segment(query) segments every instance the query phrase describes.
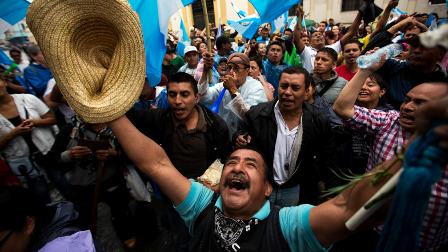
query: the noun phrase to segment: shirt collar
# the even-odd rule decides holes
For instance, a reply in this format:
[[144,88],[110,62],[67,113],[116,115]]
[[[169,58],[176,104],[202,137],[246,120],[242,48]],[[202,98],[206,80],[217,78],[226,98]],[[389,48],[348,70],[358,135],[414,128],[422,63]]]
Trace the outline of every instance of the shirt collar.
[[[207,124],[205,118],[204,113],[201,107],[197,105],[194,107],[198,112],[198,120],[195,130],[199,131],[206,132],[207,128]],[[176,119],[174,115],[172,115],[172,117],[175,129],[181,125],[186,125],[183,123]]]

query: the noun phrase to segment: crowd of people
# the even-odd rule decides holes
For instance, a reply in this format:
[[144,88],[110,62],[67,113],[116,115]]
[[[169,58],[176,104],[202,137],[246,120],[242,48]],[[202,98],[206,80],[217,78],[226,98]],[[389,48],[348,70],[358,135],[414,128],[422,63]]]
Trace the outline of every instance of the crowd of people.
[[[38,45],[14,46],[8,51],[12,64],[0,66],[0,251],[56,251],[64,245],[75,244],[86,251],[104,251],[104,246],[95,239],[98,201],[110,206],[113,226],[125,250],[133,251],[374,251],[379,241],[384,215],[375,216],[355,235],[344,224],[381,186],[370,182],[370,176],[389,163],[394,173],[401,167],[400,159],[417,136],[431,129],[436,121],[442,123],[436,132],[447,157],[448,81],[447,24],[429,32],[426,13],[402,15],[391,21],[389,16],[399,1],[391,0],[376,20],[366,24],[366,10],[361,8],[348,28],[331,19],[306,28],[298,21],[294,28],[276,32],[267,24],[262,25],[252,39],[243,39],[226,26],[219,37],[214,29],[209,41],[202,31],[194,28],[190,32],[191,43],[179,53],[177,36],[170,34],[163,61],[161,82],[153,87],[145,80],[140,97],[126,115],[109,123],[89,123],[77,116],[63,96]],[[417,251],[448,251],[448,163],[444,159],[440,178],[433,186],[417,242]],[[399,55],[388,58],[384,55],[368,67],[358,67],[357,59],[362,55],[374,55],[377,50],[393,43],[399,43],[403,49]],[[218,159],[223,165],[221,179],[217,185],[198,179]],[[322,196],[325,192],[348,183],[346,174],[365,178],[338,195]],[[299,6],[296,14],[299,21],[305,14]],[[142,213],[136,210],[136,204],[146,210]],[[207,50],[207,42],[212,42],[212,51]],[[153,240],[151,247],[140,245]],[[148,226],[140,228],[143,218]]]

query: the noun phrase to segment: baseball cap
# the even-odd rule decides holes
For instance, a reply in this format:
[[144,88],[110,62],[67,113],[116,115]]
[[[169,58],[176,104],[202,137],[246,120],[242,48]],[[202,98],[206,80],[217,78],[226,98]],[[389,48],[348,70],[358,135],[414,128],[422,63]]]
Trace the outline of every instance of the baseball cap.
[[194,46],[187,46],[186,48],[185,46],[184,53],[185,54],[189,53],[187,52],[191,52],[193,51],[197,53],[198,53],[198,51],[196,47]]

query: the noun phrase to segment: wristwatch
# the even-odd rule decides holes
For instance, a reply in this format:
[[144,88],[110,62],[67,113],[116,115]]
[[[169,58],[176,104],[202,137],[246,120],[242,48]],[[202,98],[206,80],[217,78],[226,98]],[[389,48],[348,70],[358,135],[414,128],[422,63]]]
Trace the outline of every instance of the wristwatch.
[[238,92],[236,92],[232,94],[231,95],[232,99],[241,94],[237,91]]

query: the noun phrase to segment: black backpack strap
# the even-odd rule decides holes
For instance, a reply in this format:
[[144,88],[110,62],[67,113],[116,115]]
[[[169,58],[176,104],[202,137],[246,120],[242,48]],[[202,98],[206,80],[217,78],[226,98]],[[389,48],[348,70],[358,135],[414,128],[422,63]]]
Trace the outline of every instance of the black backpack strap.
[[321,91],[318,92],[318,95],[322,97],[329,89],[334,83],[335,82],[331,83],[330,83],[324,86],[321,90]]

